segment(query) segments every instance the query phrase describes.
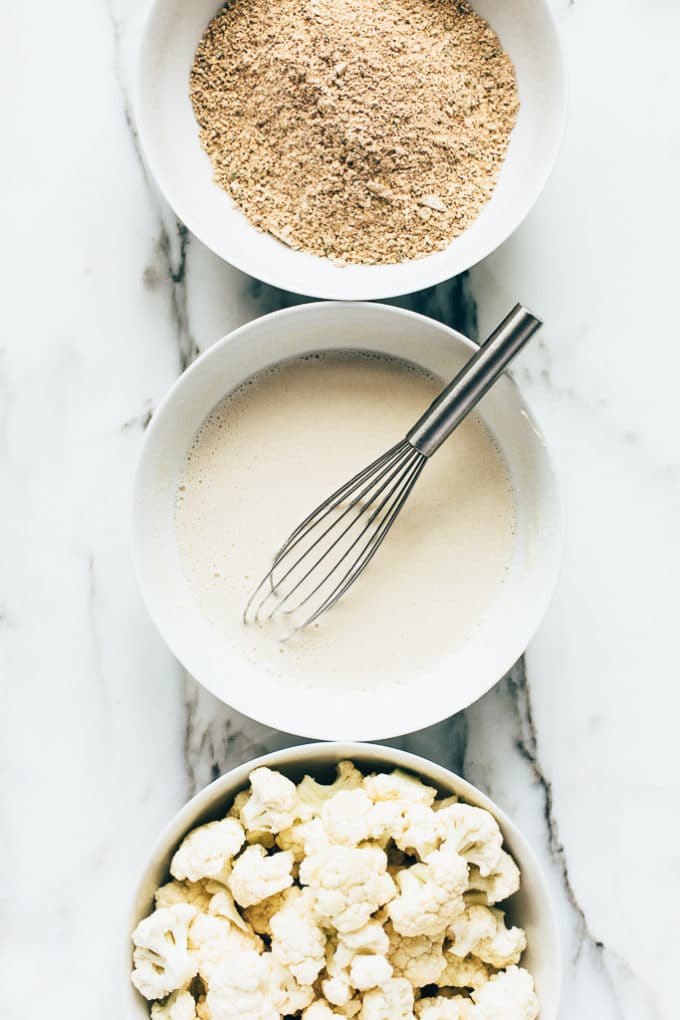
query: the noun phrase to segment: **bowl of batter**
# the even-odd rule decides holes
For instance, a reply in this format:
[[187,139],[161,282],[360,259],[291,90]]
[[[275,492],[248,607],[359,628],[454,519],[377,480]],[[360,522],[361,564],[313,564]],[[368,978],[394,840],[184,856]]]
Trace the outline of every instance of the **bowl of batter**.
[[429,725],[469,705],[501,678],[523,652],[546,608],[556,578],[562,547],[562,516],[555,474],[541,432],[512,379],[504,377],[434,456],[384,546],[349,594],[310,628],[289,636],[270,626],[245,625],[242,613],[249,596],[291,528],[342,482],[399,439],[471,353],[473,344],[461,335],[420,315],[385,306],[329,303],[301,306],[260,318],[220,340],[181,377],[155,415],[145,438],[134,495],[134,547],[138,577],[147,606],[166,642],[190,673],[223,701],[271,726],[312,738],[380,739]]

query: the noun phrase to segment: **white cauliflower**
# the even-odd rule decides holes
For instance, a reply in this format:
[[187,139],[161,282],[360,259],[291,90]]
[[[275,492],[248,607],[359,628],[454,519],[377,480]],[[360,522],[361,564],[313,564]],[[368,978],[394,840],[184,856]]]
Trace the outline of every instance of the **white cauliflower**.
[[282,1014],[273,1003],[270,992],[271,970],[266,956],[253,951],[244,951],[232,954],[226,958],[210,980],[205,1003],[207,1016],[214,1020],[280,1020]]
[[292,853],[283,851],[268,855],[261,845],[253,845],[248,847],[234,863],[229,882],[234,899],[243,908],[259,902],[291,886],[293,881],[291,873],[294,861]]
[[526,946],[525,932],[519,927],[506,928],[503,911],[480,905],[473,905],[466,908],[449,929],[447,933],[450,940],[449,952],[463,958],[470,954],[500,970],[518,962]]
[[267,954],[270,970],[270,994],[272,1002],[282,1016],[289,1016],[300,1013],[304,1009],[311,1004],[315,997],[314,989],[310,986],[299,983],[289,969],[285,968],[272,954]]
[[412,937],[422,935],[434,938],[442,934],[464,909],[463,893],[467,883],[468,869],[465,860],[452,850],[440,849],[428,855],[426,861],[402,870],[395,876],[401,894],[390,902],[387,909],[395,930],[399,934]]
[[437,982],[440,988],[449,987],[460,989],[475,989],[480,988],[490,979],[491,971],[489,967],[476,957],[472,956],[461,958],[451,954],[446,954],[446,966]]
[[227,818],[208,823],[193,830],[187,835],[171,860],[170,872],[175,879],[195,882],[207,878],[226,882],[234,856],[238,853],[245,841],[245,836],[242,826],[234,819]]
[[180,903],[189,904],[199,910],[208,910],[211,896],[203,882],[181,882],[174,880],[160,887],[155,894],[155,908],[170,907]]
[[380,988],[368,992],[364,995],[359,1020],[415,1020],[414,1011],[414,995],[412,987],[407,980],[400,978],[392,978]]
[[326,964],[326,977],[322,982],[322,988],[325,996],[334,1005],[346,1009],[355,991],[364,991],[381,985],[392,976],[392,968],[385,955],[389,947],[389,940],[381,924],[376,921],[371,921],[362,928],[344,933],[338,933],[337,940],[328,944]]
[[520,876],[519,869],[510,855],[502,850],[499,860],[492,874],[484,877],[475,865],[470,867],[468,882],[468,891],[481,893],[489,906],[507,899],[520,888]]
[[352,956],[360,953],[384,955],[388,952],[390,944],[389,936],[384,929],[381,921],[374,918],[361,928],[348,932],[338,933],[338,941]]
[[326,801],[322,808],[321,817],[329,843],[354,846],[371,838],[376,838],[383,833],[384,823],[376,817],[374,803],[362,787],[352,790],[345,790],[337,793]]
[[297,787],[297,794],[299,805],[299,817],[304,820],[320,813],[323,806],[326,801],[341,791],[355,789],[362,785],[364,778],[361,772],[350,761],[342,761],[337,765],[335,782],[328,785],[320,784],[307,774]]
[[311,985],[325,965],[326,947],[326,936],[316,921],[314,913],[314,897],[309,889],[304,889],[298,896],[289,898],[271,918],[272,952],[282,965],[288,968],[301,985]]
[[320,818],[313,818],[305,821],[296,822],[288,828],[280,831],[276,837],[276,843],[280,849],[292,851],[296,862],[301,862],[304,857],[328,846],[329,842],[324,825]]
[[244,931],[233,925],[227,918],[199,913],[192,922],[189,929],[188,940],[189,947],[198,964],[198,972],[202,978],[209,982],[220,967],[225,959],[235,954],[248,951],[262,952],[264,947],[261,939],[253,933]]
[[397,801],[404,805],[416,803],[421,803],[428,807],[434,802],[436,795],[436,789],[427,786],[415,777],[400,769],[396,769],[390,774],[385,773],[366,777],[363,782],[364,788],[373,802],[377,803],[383,801]]
[[455,796],[437,798],[437,790],[402,770],[365,777],[351,762],[340,762],[335,781],[325,786],[307,775],[297,786],[272,768],[253,770],[248,788],[236,796],[225,818],[198,827],[186,836],[171,860],[171,880],[155,892],[155,911],[135,929],[133,983],[152,1003],[150,1020],[283,1020],[297,1015],[302,1020],[536,1020],[538,1008],[531,975],[517,966],[527,943],[522,928],[506,927],[504,911],[493,907],[519,889],[519,871],[511,856],[503,850],[500,828],[490,813],[460,802]]
[[325,803],[322,810],[322,818],[327,838],[330,843],[355,846],[367,840],[373,840],[384,846],[392,838],[400,850],[423,857],[437,848],[440,842],[435,822],[436,816],[431,809],[419,801],[381,800],[374,802],[364,788],[337,793]]
[[271,919],[289,900],[301,895],[302,890],[295,886],[292,886],[244,909],[243,914],[244,918],[257,934],[271,936]]
[[392,925],[388,925],[390,947],[387,957],[393,968],[394,976],[406,978],[416,988],[437,983],[446,965],[443,949],[443,935],[433,939],[422,935],[411,937],[403,936],[396,932]]
[[302,1020],[336,1020],[336,1018],[340,1018],[343,1014],[335,1012],[327,1001],[323,999],[318,999],[305,1009],[302,1014]]
[[397,847],[411,856],[417,856],[421,861],[440,846],[441,839],[437,819],[437,815],[431,808],[419,802],[406,806],[398,821],[394,820],[393,837]]
[[180,903],[173,906],[158,909],[139,923],[131,936],[135,947],[133,957],[135,967],[131,976],[132,982],[146,999],[159,999],[184,986],[197,974],[198,962],[188,948],[189,926],[197,914],[196,909],[188,904]]
[[325,976],[321,983],[323,993],[329,1002],[338,1007],[345,1006],[353,997],[353,990],[349,977],[348,969],[354,956],[354,952],[337,939],[329,941],[327,945]]
[[[231,892],[224,886],[220,891],[213,894],[208,905],[208,913],[220,917],[228,919],[233,925],[245,932],[252,932],[253,930],[246,920],[241,915],[236,906]],[[216,888],[213,884],[212,888]]]
[[241,809],[251,796],[250,786],[237,794],[226,816],[240,820]]
[[310,887],[315,894],[317,915],[324,925],[330,925],[340,932],[347,932],[363,927],[368,921],[371,915],[393,897],[396,891],[393,880],[387,872],[387,856],[381,848],[373,846],[356,847],[330,846],[307,857],[300,865],[300,883]]
[[446,841],[446,845],[454,849],[471,864],[478,866],[481,875],[485,877],[491,874],[497,866],[501,855],[503,839],[499,826],[495,819],[488,811],[465,804],[456,803],[437,812],[435,816],[437,829],[440,837]]
[[473,1005],[469,998],[458,996],[450,997],[436,996],[420,999],[415,1005],[415,1010],[418,1020],[473,1020]]
[[196,1020],[196,1003],[190,992],[186,989],[181,989],[174,992],[164,1003],[154,1002],[151,1008],[151,1020]]
[[280,773],[264,767],[255,770],[250,774],[251,792],[249,797],[242,805],[240,811],[240,820],[246,832],[266,832],[274,834],[291,826],[297,817],[298,802],[296,785]]
[[353,991],[349,980],[349,976],[347,972],[343,970],[339,970],[336,974],[330,976],[330,969],[326,968],[329,975],[321,981],[321,986],[323,993],[327,1000],[335,1006],[340,1007],[344,1006],[352,999]]
[[533,979],[527,971],[516,966],[512,966],[496,974],[482,987],[472,992],[472,997],[476,1005],[471,1014],[471,1020],[536,1020],[539,1012],[539,1005],[534,989]]
[[361,1012],[362,1004],[362,1000],[361,996],[358,996],[336,1009],[340,1016],[351,1019]]
[[349,981],[352,988],[358,991],[363,992],[376,987],[381,987],[392,977],[393,969],[385,956],[370,954],[359,954],[354,957],[350,965],[349,974]]

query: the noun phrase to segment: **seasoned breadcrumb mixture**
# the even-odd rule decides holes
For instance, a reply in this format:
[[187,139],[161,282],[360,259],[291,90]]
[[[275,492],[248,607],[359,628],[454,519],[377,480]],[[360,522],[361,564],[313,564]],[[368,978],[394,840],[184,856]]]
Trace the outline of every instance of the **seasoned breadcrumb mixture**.
[[190,91],[202,143],[211,160],[216,180],[257,228],[272,234],[291,247],[343,263],[386,264],[422,257],[446,247],[474,221],[493,191],[519,107],[515,68],[491,28],[467,3],[454,0],[229,0],[209,25],[197,49],[191,73]]

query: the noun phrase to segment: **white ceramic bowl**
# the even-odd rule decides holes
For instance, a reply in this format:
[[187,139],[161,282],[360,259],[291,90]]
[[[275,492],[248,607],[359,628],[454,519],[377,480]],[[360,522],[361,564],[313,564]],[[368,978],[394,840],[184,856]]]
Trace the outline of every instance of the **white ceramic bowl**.
[[501,594],[473,637],[446,659],[395,688],[354,692],[350,699],[341,689],[311,688],[301,697],[246,661],[206,620],[195,603],[181,566],[174,528],[176,487],[186,452],[206,415],[225,394],[254,373],[278,361],[310,351],[349,348],[383,352],[411,360],[448,381],[469,357],[474,345],[459,333],[420,315],[384,305],[345,303],[310,303],[262,317],[224,337],[195,362],[176,383],[152,419],[141,455],[134,495],[133,534],[137,574],[148,609],[169,647],[192,675],[217,696],[240,711],[275,728],[318,739],[377,739],[411,731],[438,721],[468,706],[500,679],[519,658],[541,620],[555,584],[562,551],[562,512],[555,475],[540,430],[511,378],[503,377],[478,406],[480,415],[497,438],[508,464],[515,492],[518,520],[514,555]]
[[351,758],[365,773],[399,767],[409,770],[437,788],[444,795],[455,793],[471,804],[487,809],[496,817],[504,836],[505,844],[520,868],[522,888],[508,903],[508,915],[511,922],[521,925],[527,933],[527,950],[521,962],[533,975],[540,1004],[540,1020],[554,1020],[557,1016],[561,975],[560,952],[554,912],[545,880],[531,849],[512,821],[485,795],[454,773],[425,759],[391,747],[345,743],[341,744],[312,744],[280,750],[235,768],[206,787],[181,809],[160,836],[141,875],[132,906],[124,948],[125,1016],[133,1020],[148,1020],[149,1006],[129,982],[132,965],[130,935],[139,921],[151,911],[155,889],[169,878],[169,862],[176,848],[188,831],[197,825],[224,815],[237,793],[247,785],[249,773],[258,766],[265,765],[279,770],[297,782],[307,773],[322,781],[331,781],[337,762]]
[[488,255],[517,228],[537,199],[553,166],[561,137],[565,103],[565,83],[557,33],[546,0],[473,0],[473,8],[490,22],[516,66],[521,107],[507,155],[494,195],[475,223],[446,250],[412,262],[389,266],[335,266],[328,260],[293,251],[269,235],[258,232],[232,204],[225,192],[214,183],[209,159],[200,146],[197,127],[189,97],[189,76],[195,50],[206,27],[222,4],[217,0],[153,0],[142,38],[138,70],[135,107],[137,123],[146,159],[166,199],[181,219],[200,240],[232,265],[266,282],[293,292],[333,299],[376,299],[415,291],[461,273]]

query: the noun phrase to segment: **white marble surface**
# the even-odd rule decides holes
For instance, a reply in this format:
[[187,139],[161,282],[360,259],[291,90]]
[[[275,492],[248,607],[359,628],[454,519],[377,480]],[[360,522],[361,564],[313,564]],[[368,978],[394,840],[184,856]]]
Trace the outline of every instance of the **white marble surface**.
[[[232,763],[288,739],[236,716],[185,679],[145,616],[132,575],[128,538],[129,486],[145,424],[167,387],[192,357],[236,324],[293,300],[226,268],[184,232],[158,198],[144,171],[130,125],[130,68],[144,6],[137,0],[68,0],[64,4],[14,5],[3,13],[3,306],[0,348],[0,665],[3,695],[0,746],[1,1016],[21,1020],[36,1010],[58,1020],[120,1018],[121,934],[133,874],[156,832],[190,792]],[[560,166],[533,214],[506,246],[464,279],[408,300],[411,305],[464,327],[485,329],[516,295],[537,308],[547,321],[542,340],[524,355],[516,371],[554,446],[569,508],[566,565],[554,603],[524,662],[474,707],[438,728],[399,742],[450,764],[494,796],[520,822],[542,858],[558,904],[565,958],[563,1020],[671,1020],[678,1015],[676,965],[680,908],[680,845],[677,717],[680,701],[677,666],[680,479],[677,396],[680,361],[677,326],[680,137],[677,113],[680,6],[660,0],[553,0],[571,72],[571,108]]]

